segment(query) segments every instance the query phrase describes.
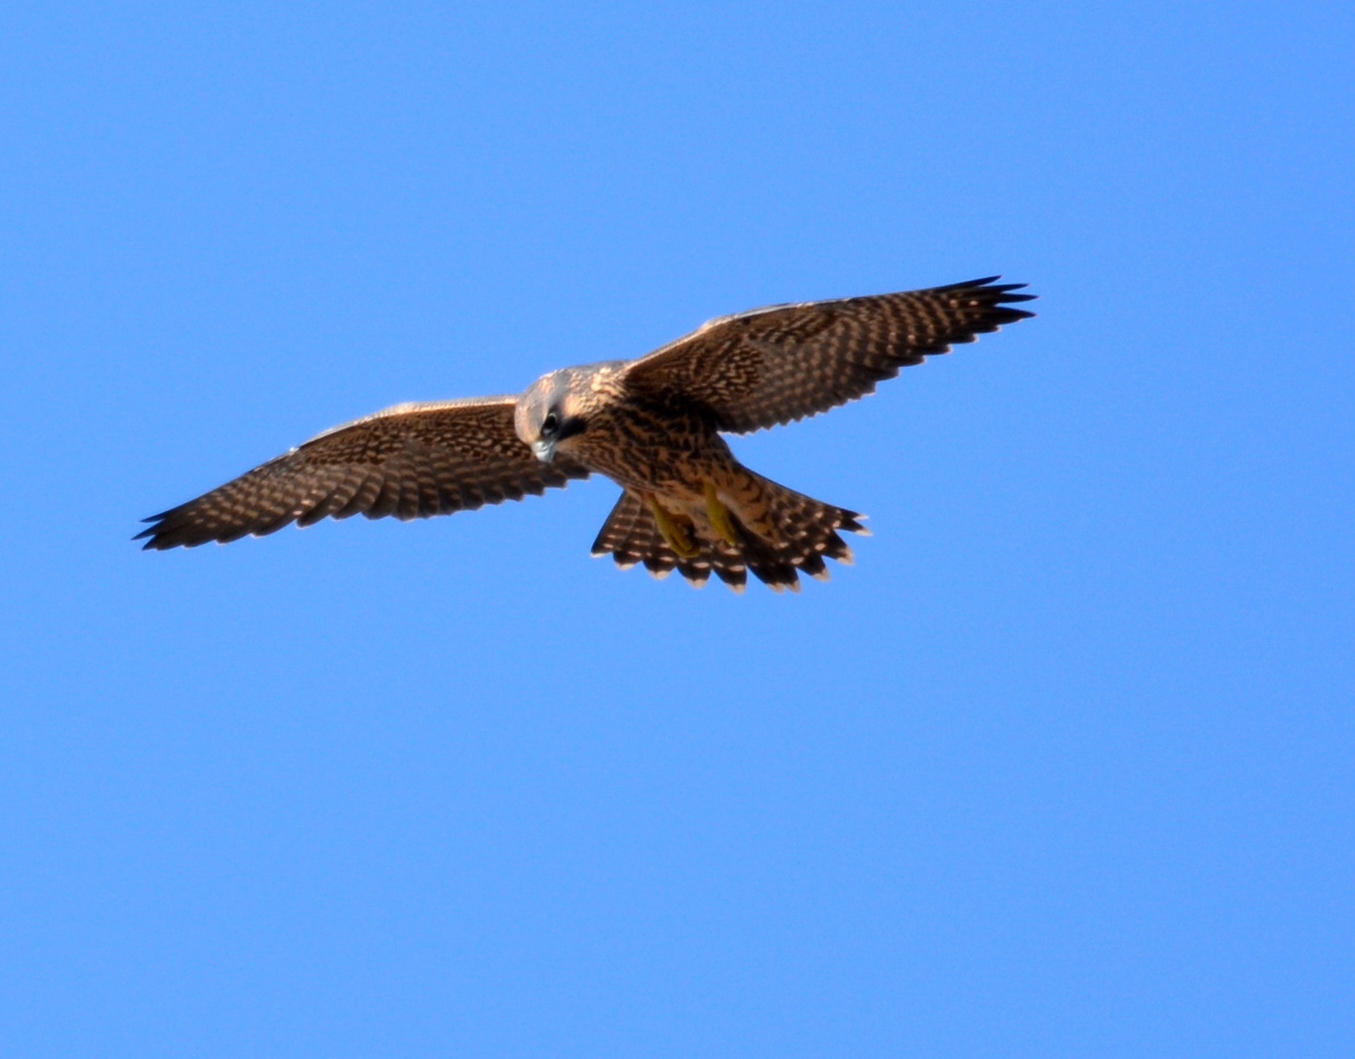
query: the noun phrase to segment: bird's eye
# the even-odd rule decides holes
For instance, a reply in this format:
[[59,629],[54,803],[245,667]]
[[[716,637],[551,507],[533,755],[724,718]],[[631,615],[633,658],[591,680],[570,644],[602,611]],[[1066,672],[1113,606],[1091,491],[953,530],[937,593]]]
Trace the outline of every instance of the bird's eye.
[[558,418],[553,411],[546,415],[541,424],[541,433],[543,436],[555,433],[558,427]]

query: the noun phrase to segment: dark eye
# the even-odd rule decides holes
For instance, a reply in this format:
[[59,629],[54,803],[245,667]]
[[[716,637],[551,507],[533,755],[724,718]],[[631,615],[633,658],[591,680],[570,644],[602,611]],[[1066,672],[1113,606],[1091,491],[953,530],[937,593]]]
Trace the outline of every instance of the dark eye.
[[546,415],[541,424],[541,433],[543,436],[555,433],[558,427],[558,420],[556,414],[552,411]]

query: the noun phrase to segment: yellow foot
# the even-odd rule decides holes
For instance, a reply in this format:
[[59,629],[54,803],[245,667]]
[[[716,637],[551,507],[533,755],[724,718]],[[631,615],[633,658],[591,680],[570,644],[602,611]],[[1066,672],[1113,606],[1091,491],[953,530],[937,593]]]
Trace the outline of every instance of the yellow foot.
[[704,489],[708,518],[716,533],[726,542],[731,545],[737,546],[739,542],[736,530],[728,507],[719,499],[715,486],[707,480],[704,484]]
[[664,538],[669,545],[680,558],[687,559],[694,558],[700,554],[700,549],[693,540],[689,526],[681,522],[661,506],[653,495],[648,495],[646,499]]

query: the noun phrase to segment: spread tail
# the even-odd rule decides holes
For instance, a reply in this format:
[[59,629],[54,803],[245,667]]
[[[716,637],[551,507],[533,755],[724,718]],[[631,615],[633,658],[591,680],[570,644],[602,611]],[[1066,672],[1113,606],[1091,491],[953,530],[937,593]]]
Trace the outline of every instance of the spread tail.
[[699,553],[687,559],[678,555],[665,538],[648,504],[636,493],[623,492],[591,548],[595,557],[609,553],[623,570],[641,563],[656,577],[663,578],[676,568],[687,580],[700,587],[713,573],[738,593],[745,588],[748,571],[777,591],[800,591],[800,572],[824,581],[829,578],[825,557],[850,564],[853,554],[837,530],[868,533],[858,520],[865,516],[805,496],[747,471],[757,484],[767,535],[750,530],[734,512],[730,512],[736,543],[726,542],[707,522],[697,521],[693,537]]

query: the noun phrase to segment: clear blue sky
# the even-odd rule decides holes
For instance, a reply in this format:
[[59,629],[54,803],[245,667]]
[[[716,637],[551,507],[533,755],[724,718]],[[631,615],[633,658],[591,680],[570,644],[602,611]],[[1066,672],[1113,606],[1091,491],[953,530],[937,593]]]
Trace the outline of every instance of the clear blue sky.
[[[1355,1049],[1355,726],[1351,656],[1355,455],[1355,13],[1349,4],[171,4],[13,3],[0,16],[0,430],[5,518],[0,763],[0,1054],[27,1057],[598,1057],[1349,1056]],[[1041,315],[907,373],[849,408],[734,443],[745,461],[788,485],[872,516],[855,563],[797,597],[657,581],[587,555],[617,489],[598,479],[543,498],[415,524],[357,519],[225,546],[145,555],[129,540],[141,518],[198,494],[329,425],[401,400],[513,391],[560,364],[637,355],[715,315],[762,304],[935,285],[998,272],[1033,285]]]

